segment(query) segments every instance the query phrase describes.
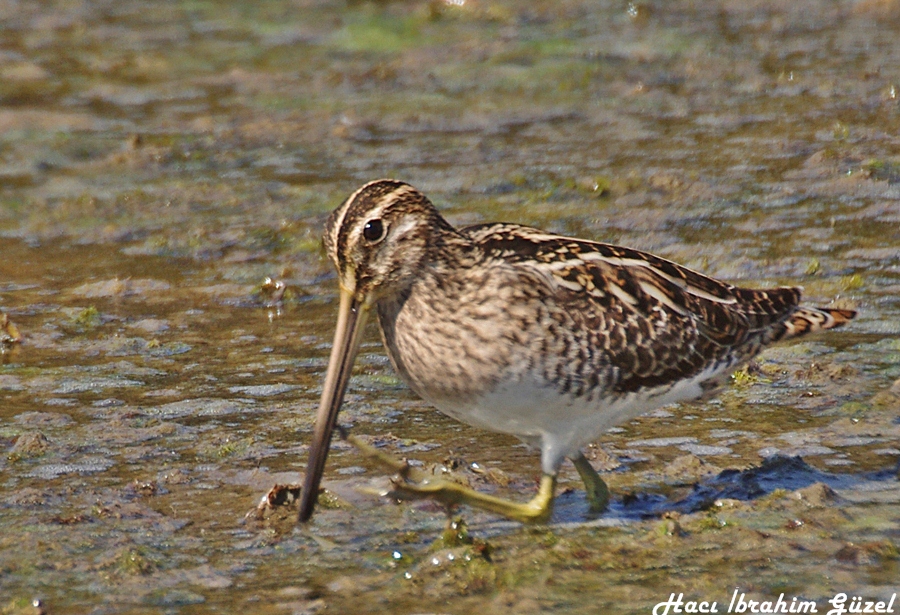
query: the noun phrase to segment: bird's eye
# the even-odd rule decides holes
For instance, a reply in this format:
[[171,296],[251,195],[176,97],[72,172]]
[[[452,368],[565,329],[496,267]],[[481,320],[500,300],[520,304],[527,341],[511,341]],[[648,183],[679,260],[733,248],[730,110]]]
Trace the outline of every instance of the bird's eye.
[[363,230],[363,236],[367,241],[372,242],[378,241],[384,237],[384,227],[382,221],[379,219],[373,219],[366,223]]

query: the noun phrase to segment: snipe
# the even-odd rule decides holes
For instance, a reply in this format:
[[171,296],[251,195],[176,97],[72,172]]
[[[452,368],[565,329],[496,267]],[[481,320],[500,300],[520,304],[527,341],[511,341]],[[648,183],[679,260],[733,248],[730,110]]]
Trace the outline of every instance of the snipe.
[[565,458],[572,460],[586,486],[592,509],[603,510],[609,499],[607,487],[580,450],[612,426],[669,403],[709,396],[739,367],[771,343],[844,324],[855,316],[854,311],[800,306],[799,288],[747,289],[720,282],[659,257],[636,250],[557,235],[514,224],[484,224],[456,229],[444,220],[429,200],[407,183],[384,179],[365,184],[330,215],[323,242],[339,276],[340,300],[336,332],[310,452],[299,513],[301,522],[312,516],[330,442],[367,316],[375,312],[391,363],[410,388],[442,412],[477,427],[514,435],[540,449],[543,476],[537,497],[526,503],[508,502],[414,470],[354,438],[354,445],[401,473],[394,483],[396,494],[481,507],[525,522],[544,521],[550,516],[558,471]]

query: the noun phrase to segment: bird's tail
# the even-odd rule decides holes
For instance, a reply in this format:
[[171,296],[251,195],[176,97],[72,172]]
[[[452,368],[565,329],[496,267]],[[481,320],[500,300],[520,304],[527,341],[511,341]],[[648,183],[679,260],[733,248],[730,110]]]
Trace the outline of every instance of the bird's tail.
[[782,323],[783,329],[778,336],[776,331],[777,340],[794,338],[819,331],[835,328],[842,326],[854,318],[858,314],[855,310],[831,308],[799,307],[787,320]]

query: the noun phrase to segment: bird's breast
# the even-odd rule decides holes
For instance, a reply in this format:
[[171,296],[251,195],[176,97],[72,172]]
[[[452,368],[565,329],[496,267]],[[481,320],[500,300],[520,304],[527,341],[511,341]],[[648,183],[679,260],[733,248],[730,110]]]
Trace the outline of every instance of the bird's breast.
[[376,307],[385,347],[396,370],[414,391],[440,408],[447,404],[472,403],[506,383],[536,377],[532,373],[540,361],[542,330],[546,325],[546,306],[539,298],[520,283],[512,283],[509,272],[501,268],[477,268],[462,276],[443,278],[433,275],[424,275],[406,292],[380,301]]

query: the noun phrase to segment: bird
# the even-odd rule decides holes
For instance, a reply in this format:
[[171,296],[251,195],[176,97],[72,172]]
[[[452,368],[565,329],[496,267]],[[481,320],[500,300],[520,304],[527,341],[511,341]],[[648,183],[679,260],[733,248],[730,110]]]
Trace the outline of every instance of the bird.
[[[584,482],[590,510],[603,511],[609,504],[608,488],[582,451],[608,429],[666,404],[710,398],[723,386],[731,374],[772,343],[843,325],[855,317],[854,310],[802,306],[800,287],[748,289],[717,280],[663,258],[635,249],[564,236],[517,224],[491,223],[454,228],[421,191],[400,180],[380,179],[367,183],[351,194],[328,218],[322,244],[337,272],[340,298],[335,335],[312,438],[299,509],[299,522],[306,523],[313,514],[333,433],[336,428],[365,454],[399,472],[391,494],[400,498],[430,498],[449,506],[461,504],[488,510],[524,523],[545,523],[551,516],[559,468],[569,458]],[[476,427],[511,435],[540,450],[542,475],[537,494],[527,502],[511,501],[427,474],[374,448],[336,424],[367,318],[374,314],[392,367],[413,391],[444,414]]]

